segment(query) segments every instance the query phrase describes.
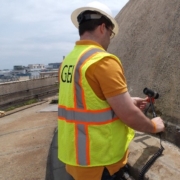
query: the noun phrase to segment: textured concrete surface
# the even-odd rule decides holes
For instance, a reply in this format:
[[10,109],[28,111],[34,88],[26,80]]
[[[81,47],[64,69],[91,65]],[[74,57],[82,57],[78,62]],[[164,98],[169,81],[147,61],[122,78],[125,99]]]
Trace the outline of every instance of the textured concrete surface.
[[43,109],[40,110],[40,112],[57,112],[58,110],[58,105],[56,104],[49,104],[48,106]]
[[53,137],[55,128],[57,125],[57,112],[39,112],[40,110],[46,108],[49,104],[49,100],[48,102],[31,107],[32,108],[25,109],[16,113],[10,114],[1,118],[0,119],[0,180],[44,180],[46,176],[46,171],[47,161],[49,150],[50,145]]
[[[180,152],[179,148],[168,142],[162,141],[162,144],[164,148],[163,155],[158,158],[155,162],[150,168],[145,175],[145,180],[178,180],[180,176],[180,160],[179,162],[180,156]],[[136,179],[137,179],[142,168],[151,157],[156,153],[160,147],[160,140],[157,138],[153,136],[146,134],[138,132],[136,132],[136,136],[130,146],[129,164],[132,167],[131,172]]]
[[116,17],[119,27],[119,33],[112,41],[108,51],[116,55],[120,58],[124,68],[128,84],[129,91],[132,96],[144,96],[143,89],[147,87],[156,91],[160,94],[160,98],[156,102],[157,114],[162,116],[166,123],[168,121],[168,127],[166,133],[164,133],[163,138],[180,146],[180,134],[177,130],[180,126],[180,73],[180,59],[179,61],[180,53],[180,0],[130,0],[126,5],[119,13]]

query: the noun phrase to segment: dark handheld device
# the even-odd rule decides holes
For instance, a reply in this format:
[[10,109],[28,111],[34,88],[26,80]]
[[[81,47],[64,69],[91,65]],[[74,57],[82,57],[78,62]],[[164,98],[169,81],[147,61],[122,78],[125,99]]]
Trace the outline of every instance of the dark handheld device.
[[153,115],[153,117],[157,117],[154,107],[153,103],[154,101],[154,99],[158,99],[159,98],[159,94],[156,92],[150,89],[149,90],[146,86],[146,88],[144,88],[143,93],[148,96],[148,100],[150,103],[148,108],[146,109],[145,114],[147,114],[148,109],[151,107]]
[[156,92],[150,89],[146,88],[144,88],[143,93],[149,97],[156,99],[160,98],[159,97],[159,94]]
[[[164,150],[164,148],[161,143],[161,135],[159,132],[158,134],[160,138],[160,146],[161,146],[157,152],[157,153],[154,154],[144,166],[140,172],[138,180],[144,180],[144,176],[145,174],[152,165],[156,160],[157,158],[161,156]],[[145,110],[145,114],[146,114],[149,108],[150,107],[151,107],[153,115],[153,117],[157,117],[154,107],[153,103],[154,99],[158,99],[159,98],[159,94],[156,92],[150,89],[146,88],[144,88],[143,93],[148,96],[148,100],[150,103],[150,104],[146,111]]]

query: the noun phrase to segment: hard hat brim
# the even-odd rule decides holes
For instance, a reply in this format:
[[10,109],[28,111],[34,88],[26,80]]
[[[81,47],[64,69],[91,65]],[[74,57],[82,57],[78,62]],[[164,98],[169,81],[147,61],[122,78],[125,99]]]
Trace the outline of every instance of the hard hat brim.
[[71,17],[71,19],[76,28],[80,27],[79,26],[79,22],[78,24],[77,18],[80,13],[84,11],[90,10],[92,11],[96,11],[102,14],[103,15],[104,15],[109,18],[114,25],[113,33],[114,31],[115,35],[115,37],[118,33],[119,32],[119,28],[118,25],[115,19],[105,12],[100,10],[101,9],[97,9],[93,7],[81,7],[83,8],[79,8],[72,12]]

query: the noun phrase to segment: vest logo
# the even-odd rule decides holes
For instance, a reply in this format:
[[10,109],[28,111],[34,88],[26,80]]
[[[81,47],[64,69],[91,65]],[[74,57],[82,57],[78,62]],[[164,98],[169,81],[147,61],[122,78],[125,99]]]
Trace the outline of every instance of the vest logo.
[[62,82],[67,83],[71,83],[72,82],[72,78],[74,67],[74,65],[65,65],[62,69],[61,74],[61,78]]

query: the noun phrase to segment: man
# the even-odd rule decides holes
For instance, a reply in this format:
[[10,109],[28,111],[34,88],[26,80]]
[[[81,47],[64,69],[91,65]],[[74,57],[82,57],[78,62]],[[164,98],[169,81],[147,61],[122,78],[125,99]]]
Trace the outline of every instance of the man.
[[75,180],[109,180],[115,178],[115,173],[127,163],[128,149],[129,144],[135,135],[133,129],[141,132],[154,133],[160,132],[164,130],[164,125],[161,118],[157,117],[150,120],[141,111],[147,103],[146,99],[136,98],[131,98],[128,92],[123,69],[119,59],[114,55],[107,53],[106,51],[110,42],[110,38],[118,33],[118,25],[113,17],[108,7],[98,2],[93,2],[84,7],[76,9],[72,14],[71,18],[74,25],[79,28],[80,41],[77,41],[75,47],[66,57],[62,63],[60,73],[60,85],[58,115],[58,156],[61,161],[65,163],[67,172],[71,174]]

